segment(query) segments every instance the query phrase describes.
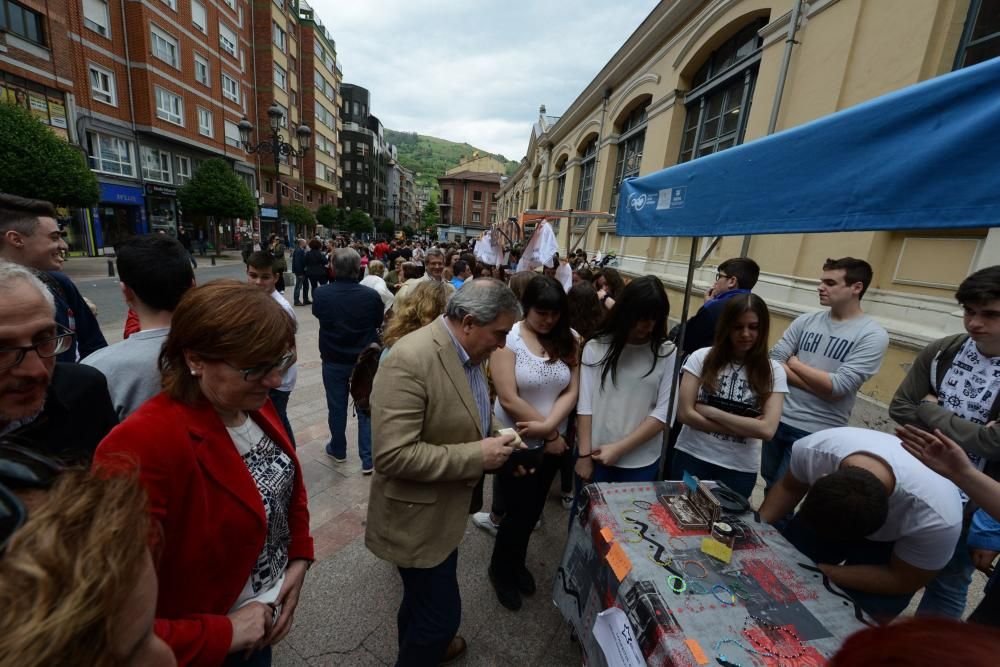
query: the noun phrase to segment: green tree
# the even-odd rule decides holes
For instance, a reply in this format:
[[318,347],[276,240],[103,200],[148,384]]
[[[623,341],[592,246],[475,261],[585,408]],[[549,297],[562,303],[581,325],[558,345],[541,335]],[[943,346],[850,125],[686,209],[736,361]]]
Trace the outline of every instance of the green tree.
[[401,229],[407,239],[411,239],[416,233],[413,227],[409,226],[406,226]]
[[185,215],[203,215],[209,217],[234,218],[252,218],[256,209],[255,201],[246,184],[226,161],[220,158],[212,158],[204,162],[194,174],[192,179],[179,190],[177,196]]
[[283,207],[281,214],[283,218],[293,225],[299,234],[311,234],[316,223],[316,218],[311,210],[301,204],[295,203]]
[[343,211],[330,204],[324,204],[319,207],[315,214],[317,222],[328,230],[337,228],[343,219]]
[[438,209],[437,205],[432,201],[428,201],[423,210],[423,226],[428,229],[435,227],[440,223]]
[[59,137],[24,108],[4,103],[0,107],[0,166],[0,191],[25,197],[45,200],[61,206],[88,207],[99,203],[100,193],[96,177],[88,168],[82,152]]
[[364,233],[371,233],[374,229],[374,224],[372,218],[365,212],[359,209],[351,210],[341,225],[341,230],[359,234]]
[[393,220],[389,218],[385,218],[380,222],[378,226],[378,230],[381,234],[390,236],[395,232],[395,226]]

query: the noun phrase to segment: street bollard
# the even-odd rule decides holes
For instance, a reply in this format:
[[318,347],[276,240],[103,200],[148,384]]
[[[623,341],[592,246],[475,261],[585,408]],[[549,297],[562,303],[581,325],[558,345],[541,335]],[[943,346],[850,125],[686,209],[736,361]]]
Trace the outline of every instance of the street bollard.
[[114,263],[112,259],[107,259],[107,269],[109,277],[115,277],[115,268]]
[[216,258],[213,254],[210,259],[211,261],[211,266],[216,266]]

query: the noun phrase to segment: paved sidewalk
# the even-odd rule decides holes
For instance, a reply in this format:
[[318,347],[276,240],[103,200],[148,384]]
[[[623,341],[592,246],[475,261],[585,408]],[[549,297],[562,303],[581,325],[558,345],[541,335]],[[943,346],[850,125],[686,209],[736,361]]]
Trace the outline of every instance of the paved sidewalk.
[[[114,265],[114,257],[104,256],[93,257],[71,256],[63,263],[62,271],[75,280],[82,280],[109,277],[108,265],[109,261]],[[242,258],[239,252],[231,250],[216,258],[216,265],[242,264]],[[196,254],[195,258],[199,267],[211,265],[212,255],[201,256]]]

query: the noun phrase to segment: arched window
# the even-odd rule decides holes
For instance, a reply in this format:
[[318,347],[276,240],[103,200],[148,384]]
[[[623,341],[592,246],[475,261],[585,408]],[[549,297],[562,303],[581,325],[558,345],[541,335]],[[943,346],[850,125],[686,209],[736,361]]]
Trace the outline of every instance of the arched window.
[[565,192],[566,180],[566,167],[569,159],[565,156],[556,163],[557,175],[557,188],[555,206],[556,209],[562,209]]
[[647,110],[650,102],[646,101],[631,112],[620,125],[619,132],[619,141],[617,145],[617,160],[615,168],[610,207],[610,212],[615,213],[618,203],[618,196],[621,184],[625,179],[638,175],[642,158],[647,118]]
[[982,62],[1000,55],[1000,2],[996,0],[972,0],[961,43],[957,55],[955,69],[965,67]]
[[742,142],[749,113],[761,54],[762,40],[757,33],[769,20],[762,16],[748,24],[711,54],[692,79],[692,89],[686,96],[687,113],[681,150],[678,162],[684,162],[734,146]]
[[590,209],[593,191],[597,150],[597,138],[595,135],[585,146],[581,152],[581,163],[577,201],[576,210],[586,211]]

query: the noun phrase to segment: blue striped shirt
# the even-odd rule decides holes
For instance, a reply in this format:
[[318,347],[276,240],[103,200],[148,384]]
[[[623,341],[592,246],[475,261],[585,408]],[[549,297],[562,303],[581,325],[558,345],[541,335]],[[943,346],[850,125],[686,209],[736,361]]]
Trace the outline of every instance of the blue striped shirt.
[[452,332],[448,324],[447,318],[442,314],[441,321],[444,327],[452,341],[457,352],[474,398],[478,408],[481,424],[481,430],[485,438],[490,436],[491,409],[488,386],[482,364],[476,364],[472,362],[469,356]]

